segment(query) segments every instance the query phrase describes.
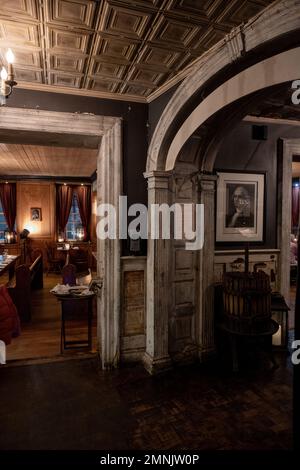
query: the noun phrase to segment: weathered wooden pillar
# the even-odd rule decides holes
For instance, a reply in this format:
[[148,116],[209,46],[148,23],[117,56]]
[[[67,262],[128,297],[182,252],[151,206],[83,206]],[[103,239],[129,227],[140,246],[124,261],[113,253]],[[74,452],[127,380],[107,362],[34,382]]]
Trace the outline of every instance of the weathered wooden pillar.
[[214,259],[215,237],[215,188],[216,176],[210,175],[199,175],[199,202],[204,204],[204,243],[203,248],[199,254],[199,288],[197,330],[196,334],[199,347],[199,356],[201,362],[208,356],[215,352],[214,335],[214,291],[213,287],[214,277]]
[[[151,228],[149,223],[148,226],[147,280],[146,324],[146,351],[144,357],[144,364],[149,373],[154,374],[164,371],[171,367],[171,363],[168,351],[168,318],[169,296],[169,260],[170,240],[152,239],[150,233]],[[150,212],[152,204],[169,204],[169,176],[168,172],[154,171],[143,175],[148,179],[148,220],[150,220]]]
[[[97,274],[102,280],[103,284],[97,300],[98,320],[98,338],[100,338],[99,348],[103,369],[109,369],[117,366],[119,361],[120,353],[120,299],[121,295],[120,254],[120,243],[118,231],[115,239],[101,239],[97,238]],[[113,125],[107,129],[102,138],[101,144],[98,157],[97,174],[97,205],[103,203],[112,205],[118,214],[119,197],[122,189],[121,146],[121,119],[116,119]]]

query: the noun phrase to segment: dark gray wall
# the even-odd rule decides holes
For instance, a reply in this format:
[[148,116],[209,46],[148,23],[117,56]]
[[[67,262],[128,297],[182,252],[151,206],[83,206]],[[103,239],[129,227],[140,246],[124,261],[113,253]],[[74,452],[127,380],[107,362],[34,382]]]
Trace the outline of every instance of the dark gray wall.
[[150,142],[156,126],[166,106],[175,92],[178,87],[179,87],[180,83],[178,83],[166,92],[150,103],[149,104],[149,144]]
[[[262,246],[261,244],[256,247],[277,248],[277,226],[276,222],[277,216],[277,166],[278,142],[280,138],[300,138],[300,127],[289,125],[267,124],[268,130],[268,137],[266,141],[252,140],[252,123],[248,122],[241,122],[224,140],[222,145],[218,153],[215,163],[215,169],[224,170],[235,170],[257,172],[265,172],[266,176],[266,194],[265,217],[265,241]],[[227,246],[229,244],[217,243],[215,248],[222,249],[239,247],[242,245]]]

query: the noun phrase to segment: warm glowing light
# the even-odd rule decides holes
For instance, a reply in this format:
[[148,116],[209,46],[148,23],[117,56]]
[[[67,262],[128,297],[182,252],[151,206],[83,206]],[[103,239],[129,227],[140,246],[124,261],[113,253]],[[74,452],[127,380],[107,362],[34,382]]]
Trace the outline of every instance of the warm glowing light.
[[5,68],[6,67],[2,67],[0,75],[1,75],[1,79],[5,81],[7,80],[8,76],[8,74]]
[[14,62],[14,58],[15,58],[13,53],[11,49],[8,49],[7,53],[6,54],[6,59],[9,64],[12,64]]
[[41,232],[41,228],[40,225],[42,225],[38,222],[33,222],[35,223],[29,222],[25,224],[24,228],[28,230],[30,233],[31,234],[37,234]]

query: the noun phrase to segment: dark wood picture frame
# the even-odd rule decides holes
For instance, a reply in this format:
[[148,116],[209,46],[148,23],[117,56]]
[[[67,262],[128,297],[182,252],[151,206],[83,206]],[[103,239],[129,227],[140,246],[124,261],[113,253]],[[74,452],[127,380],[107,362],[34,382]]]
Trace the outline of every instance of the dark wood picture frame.
[[42,209],[40,208],[33,207],[31,208],[30,209],[30,220],[33,221],[42,221]]

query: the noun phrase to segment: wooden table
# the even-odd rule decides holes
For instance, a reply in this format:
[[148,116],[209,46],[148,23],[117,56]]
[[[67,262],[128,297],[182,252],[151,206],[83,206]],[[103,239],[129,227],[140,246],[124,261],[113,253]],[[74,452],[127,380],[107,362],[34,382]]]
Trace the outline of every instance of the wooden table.
[[[54,293],[56,297],[61,303],[61,353],[67,349],[72,349],[85,348],[92,349],[92,327],[93,305],[93,299],[95,295],[94,293],[87,295],[76,295],[74,294],[62,295]],[[76,321],[78,320],[85,320],[87,323],[88,334],[86,340],[66,340],[66,321]]]
[[[3,255],[0,255],[0,276],[1,276],[7,272],[8,272],[9,277],[9,281],[14,277],[16,264],[20,257],[20,255],[7,255],[6,259],[4,261]],[[2,263],[6,265],[2,266]]]

